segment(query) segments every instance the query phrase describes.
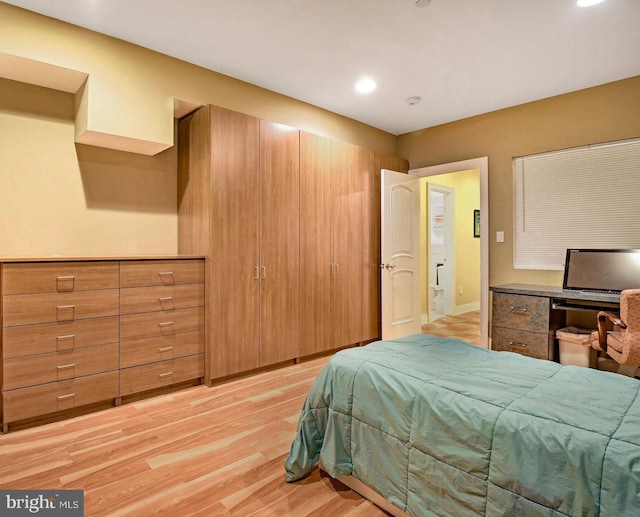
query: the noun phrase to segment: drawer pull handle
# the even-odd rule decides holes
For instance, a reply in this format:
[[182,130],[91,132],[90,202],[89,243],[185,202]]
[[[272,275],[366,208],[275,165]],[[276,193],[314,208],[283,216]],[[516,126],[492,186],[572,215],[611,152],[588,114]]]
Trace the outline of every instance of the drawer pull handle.
[[175,280],[173,276],[173,272],[171,271],[167,271],[169,272],[159,272],[160,280],[163,285],[171,285],[175,284]]
[[168,346],[166,347],[162,347],[158,349],[161,352],[169,351],[173,350],[173,346]]
[[170,372],[162,373],[161,373],[157,375],[161,378],[167,377],[173,375],[173,373],[171,370]]
[[67,335],[57,336],[57,340],[62,340],[73,339],[75,338],[75,334],[69,334],[71,335]]
[[74,397],[75,395],[75,393],[71,393],[66,395],[61,395],[57,396],[58,401],[59,400],[62,400]]
[[527,344],[522,342],[511,341],[508,343],[512,346],[520,347],[525,348],[528,346]]
[[75,275],[68,275],[66,276],[56,276],[56,287],[58,291],[73,291],[75,286],[74,284],[75,280]]
[[60,310],[71,310],[75,309],[75,305],[60,305],[62,306],[57,306],[57,309]]
[[511,312],[519,314],[524,314],[527,312],[527,308],[525,307],[513,307],[512,305],[511,310]]
[[160,322],[159,325],[161,327],[166,327],[171,326],[173,325],[173,321],[168,321],[170,322]]
[[160,297],[159,300],[160,302],[167,301],[173,301],[173,297],[171,296],[167,297]]
[[69,363],[71,364],[61,365],[57,366],[56,368],[59,370],[65,369],[72,368],[76,366],[76,363]]

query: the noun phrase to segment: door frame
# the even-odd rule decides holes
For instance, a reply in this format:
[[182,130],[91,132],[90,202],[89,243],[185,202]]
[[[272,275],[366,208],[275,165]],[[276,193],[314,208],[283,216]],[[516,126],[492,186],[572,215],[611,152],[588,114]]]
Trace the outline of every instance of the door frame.
[[488,157],[482,157],[408,170],[410,175],[421,177],[425,177],[462,171],[472,169],[478,169],[480,178],[480,238],[481,258],[480,262],[481,278],[480,323],[480,347],[489,348],[488,324],[489,318],[489,234],[488,215],[489,207],[488,184]]

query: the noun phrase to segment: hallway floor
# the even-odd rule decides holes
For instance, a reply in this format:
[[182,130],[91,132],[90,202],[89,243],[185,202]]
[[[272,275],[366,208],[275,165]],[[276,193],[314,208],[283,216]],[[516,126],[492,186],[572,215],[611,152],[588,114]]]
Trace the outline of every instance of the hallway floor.
[[428,324],[422,326],[422,333],[443,337],[447,337],[460,339],[476,345],[480,345],[480,311],[472,311],[456,316],[446,316],[439,318]]

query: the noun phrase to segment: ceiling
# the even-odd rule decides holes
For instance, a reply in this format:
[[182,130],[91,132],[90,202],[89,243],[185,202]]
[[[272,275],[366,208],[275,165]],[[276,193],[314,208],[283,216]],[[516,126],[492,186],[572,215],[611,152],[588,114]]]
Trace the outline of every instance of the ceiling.
[[[427,7],[417,8],[414,0],[3,0],[9,3],[146,47],[350,117],[395,135],[640,74],[640,0],[610,0],[588,8],[577,7],[576,0],[432,0]],[[365,75],[375,79],[379,88],[366,96],[353,91],[356,80]],[[407,97],[421,96],[419,104],[408,105]]]

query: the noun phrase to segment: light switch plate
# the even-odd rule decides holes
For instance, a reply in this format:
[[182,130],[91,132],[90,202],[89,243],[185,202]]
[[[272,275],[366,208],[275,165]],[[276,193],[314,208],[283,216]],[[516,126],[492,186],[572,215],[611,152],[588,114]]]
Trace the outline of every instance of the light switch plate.
[[497,231],[496,234],[496,242],[500,243],[504,242],[504,231]]

